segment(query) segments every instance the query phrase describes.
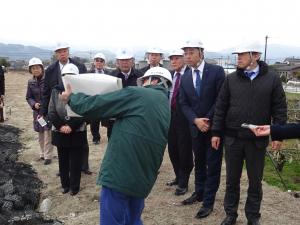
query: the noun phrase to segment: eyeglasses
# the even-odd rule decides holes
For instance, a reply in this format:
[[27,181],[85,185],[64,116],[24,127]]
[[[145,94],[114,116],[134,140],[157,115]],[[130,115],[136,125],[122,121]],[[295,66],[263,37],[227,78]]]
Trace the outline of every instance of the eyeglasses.
[[103,63],[104,61],[104,60],[100,58],[96,58],[95,60],[96,62],[100,62]]

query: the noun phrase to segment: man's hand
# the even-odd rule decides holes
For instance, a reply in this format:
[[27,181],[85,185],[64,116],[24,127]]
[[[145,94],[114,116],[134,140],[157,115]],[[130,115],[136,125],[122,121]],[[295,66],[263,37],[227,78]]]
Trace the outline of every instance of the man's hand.
[[212,148],[215,148],[213,149],[218,150],[220,143],[220,137],[214,137],[216,136],[212,137],[211,142]]
[[38,110],[40,109],[40,103],[35,103],[34,106],[35,109]]
[[279,151],[281,149],[282,143],[281,141],[272,141],[271,144],[272,150],[277,151]]
[[210,123],[208,118],[195,118],[194,121],[194,123],[201,132],[207,132],[210,128]]
[[72,93],[72,89],[70,84],[67,84],[65,91],[60,94],[59,99],[66,103],[69,101],[69,98]]
[[264,125],[260,126],[258,126],[255,128],[250,129],[253,131],[256,136],[266,136],[270,135],[270,125]]

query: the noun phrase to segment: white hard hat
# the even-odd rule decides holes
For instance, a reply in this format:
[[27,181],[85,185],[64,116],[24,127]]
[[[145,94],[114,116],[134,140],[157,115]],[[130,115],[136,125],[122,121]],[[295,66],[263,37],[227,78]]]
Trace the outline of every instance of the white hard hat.
[[106,58],[104,54],[102,53],[97,53],[94,57],[93,59],[95,60],[95,59],[99,58],[104,60],[105,62],[106,60]]
[[159,54],[163,55],[163,53],[161,49],[157,47],[152,47],[148,49],[147,48],[146,54],[153,53]]
[[72,74],[77,75],[79,74],[79,70],[77,66],[71,63],[69,63],[65,65],[62,69],[61,73],[62,75],[67,74]]
[[121,49],[117,52],[116,59],[130,59],[134,58],[134,55],[131,50],[127,49]]
[[250,52],[262,53],[262,47],[260,43],[256,42],[252,43],[249,44],[249,43],[242,44],[235,49],[232,53],[232,54],[236,54]]
[[184,51],[181,49],[174,49],[176,50],[172,50],[169,54],[169,58],[171,58],[173,56],[183,56],[184,55]]
[[70,48],[70,47],[67,43],[63,42],[58,42],[55,48],[54,49],[55,52],[61,49],[63,49]]
[[201,40],[189,40],[185,41],[185,42],[181,48],[182,49],[184,50],[186,48],[195,48],[204,49],[204,46]]
[[28,67],[35,65],[39,65],[43,66],[43,64],[41,60],[38,58],[34,57],[29,60],[29,63]]
[[148,69],[145,74],[141,77],[137,79],[137,84],[138,86],[142,86],[143,82],[145,78],[154,77],[158,77],[162,80],[162,84],[167,88],[171,88],[172,84],[172,77],[170,72],[166,69],[162,67],[153,67],[149,69]]

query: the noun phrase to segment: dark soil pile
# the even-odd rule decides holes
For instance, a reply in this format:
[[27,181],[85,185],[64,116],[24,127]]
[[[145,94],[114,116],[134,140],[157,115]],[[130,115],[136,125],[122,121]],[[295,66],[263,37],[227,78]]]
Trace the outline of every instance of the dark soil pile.
[[38,178],[36,173],[31,166],[23,163],[17,162],[16,161],[18,157],[18,153],[23,148],[18,139],[20,132],[20,130],[14,127],[5,125],[0,125],[0,225],[7,225],[55,225],[62,224],[57,221],[54,221],[50,219],[44,219],[40,213],[35,212],[40,200],[40,190],[42,186],[42,182]]

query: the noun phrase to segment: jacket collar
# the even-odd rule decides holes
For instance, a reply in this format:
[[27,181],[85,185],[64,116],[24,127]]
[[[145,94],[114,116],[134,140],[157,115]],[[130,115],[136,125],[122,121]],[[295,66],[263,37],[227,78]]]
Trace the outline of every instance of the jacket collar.
[[[261,61],[259,61],[258,64],[259,68],[259,72],[258,76],[264,75],[268,73],[268,66],[265,62]],[[242,76],[245,77],[244,72],[246,70],[238,68],[237,68],[236,72],[238,76]]]

